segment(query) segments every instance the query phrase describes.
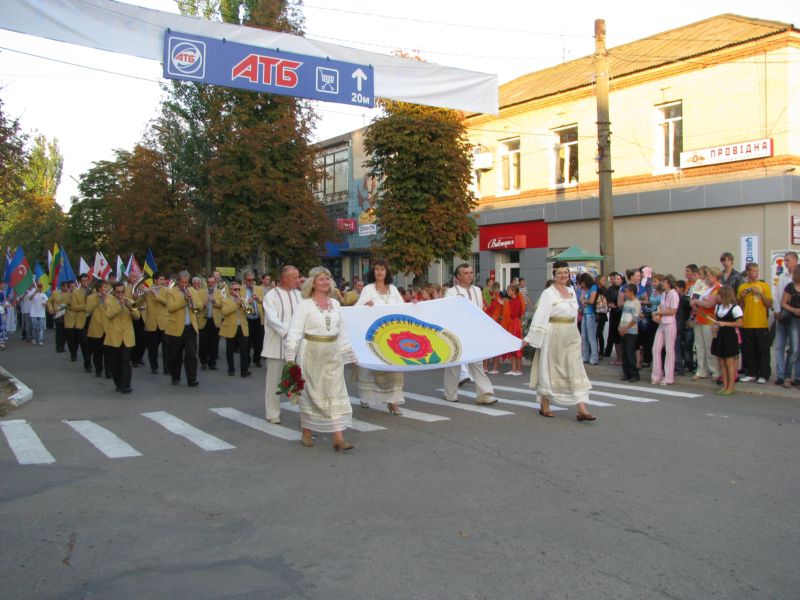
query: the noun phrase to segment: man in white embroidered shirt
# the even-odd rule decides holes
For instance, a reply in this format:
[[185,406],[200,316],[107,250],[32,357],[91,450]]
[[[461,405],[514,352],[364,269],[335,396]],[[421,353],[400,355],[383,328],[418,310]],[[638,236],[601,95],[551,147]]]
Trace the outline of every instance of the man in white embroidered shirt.
[[[482,291],[476,286],[472,285],[474,277],[473,268],[465,262],[456,267],[454,274],[456,280],[455,285],[446,292],[445,297],[462,296],[474,304],[478,309],[482,311]],[[474,380],[477,394],[476,399],[476,404],[491,405],[498,401],[493,397],[493,385],[483,370],[482,362],[475,362],[467,365],[470,376]],[[460,378],[460,366],[444,368],[444,399],[451,402],[458,402],[457,390]]]
[[299,278],[299,272],[297,268],[291,265],[284,265],[280,271],[279,284],[267,292],[263,300],[264,316],[264,338],[261,356],[266,359],[266,384],[265,395],[266,419],[271,423],[280,424],[280,400],[277,390],[285,363],[284,341],[289,329],[289,324],[296,308],[301,300],[300,292],[297,288],[297,282]]

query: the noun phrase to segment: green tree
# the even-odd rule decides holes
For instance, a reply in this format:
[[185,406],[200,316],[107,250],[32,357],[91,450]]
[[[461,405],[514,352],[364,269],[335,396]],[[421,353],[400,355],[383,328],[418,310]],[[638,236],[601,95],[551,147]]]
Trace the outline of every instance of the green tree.
[[[213,245],[214,258],[241,266],[255,265],[260,271],[288,261],[304,268],[318,263],[323,243],[335,236],[323,208],[313,197],[311,184],[317,175],[310,138],[314,116],[307,102],[288,97],[179,82],[173,82],[156,125],[157,139],[170,159],[175,182],[180,184],[204,225],[208,248]],[[296,34],[302,34],[302,17],[297,4],[279,0],[223,0],[217,1],[185,1],[179,5],[185,14]]]
[[456,111],[381,99],[382,114],[367,129],[364,140],[365,149],[369,158],[364,164],[381,182],[378,192],[380,197],[376,210],[376,219],[380,236],[375,242],[373,250],[386,258],[394,267],[407,273],[412,272],[424,279],[429,263],[435,259],[447,260],[455,256],[468,256],[477,226],[471,214],[477,203],[469,187],[471,179],[471,156],[462,114]]
[[0,99],[0,206],[5,206],[21,198],[24,192],[24,174],[27,163],[27,153],[25,147],[26,139],[17,120],[10,120],[4,112],[2,99]]
[[33,145],[29,153],[28,164],[25,174],[25,187],[37,196],[55,199],[57,188],[61,181],[64,160],[59,148],[57,139],[54,138],[52,142],[48,142],[44,135],[39,134],[34,137]]

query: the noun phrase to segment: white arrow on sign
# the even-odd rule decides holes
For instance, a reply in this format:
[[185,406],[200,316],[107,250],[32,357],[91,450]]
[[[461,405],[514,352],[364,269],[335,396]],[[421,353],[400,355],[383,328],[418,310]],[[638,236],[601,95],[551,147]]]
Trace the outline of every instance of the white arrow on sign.
[[362,92],[362,87],[363,81],[367,80],[369,76],[367,76],[362,69],[358,68],[357,70],[353,72],[352,77],[356,79],[357,91]]

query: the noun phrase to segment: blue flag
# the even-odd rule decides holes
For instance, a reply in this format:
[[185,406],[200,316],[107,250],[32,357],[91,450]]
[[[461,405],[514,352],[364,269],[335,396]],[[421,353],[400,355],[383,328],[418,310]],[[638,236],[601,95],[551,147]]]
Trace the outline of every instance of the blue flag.
[[76,277],[67,255],[66,250],[62,247],[60,250],[60,266],[57,285],[59,286],[63,283],[69,281],[77,281]]
[[10,247],[7,248],[4,271],[3,281],[7,286],[10,282],[11,266],[12,256]]

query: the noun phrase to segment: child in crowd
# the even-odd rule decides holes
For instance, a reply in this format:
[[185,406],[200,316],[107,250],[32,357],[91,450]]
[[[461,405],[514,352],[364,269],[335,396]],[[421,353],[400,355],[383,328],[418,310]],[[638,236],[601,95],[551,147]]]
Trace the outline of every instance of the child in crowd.
[[737,369],[737,359],[739,352],[737,329],[742,326],[743,310],[736,302],[736,294],[730,286],[721,286],[718,292],[719,302],[716,307],[716,322],[713,326],[713,338],[711,346],[711,353],[718,357],[723,387],[715,393],[721,395],[733,395]]
[[636,284],[629,284],[623,288],[625,300],[623,305],[619,328],[619,332],[622,339],[623,353],[623,381],[639,381],[640,378],[636,360],[636,348],[638,332],[638,321],[641,316],[641,304],[637,297],[638,288]]

